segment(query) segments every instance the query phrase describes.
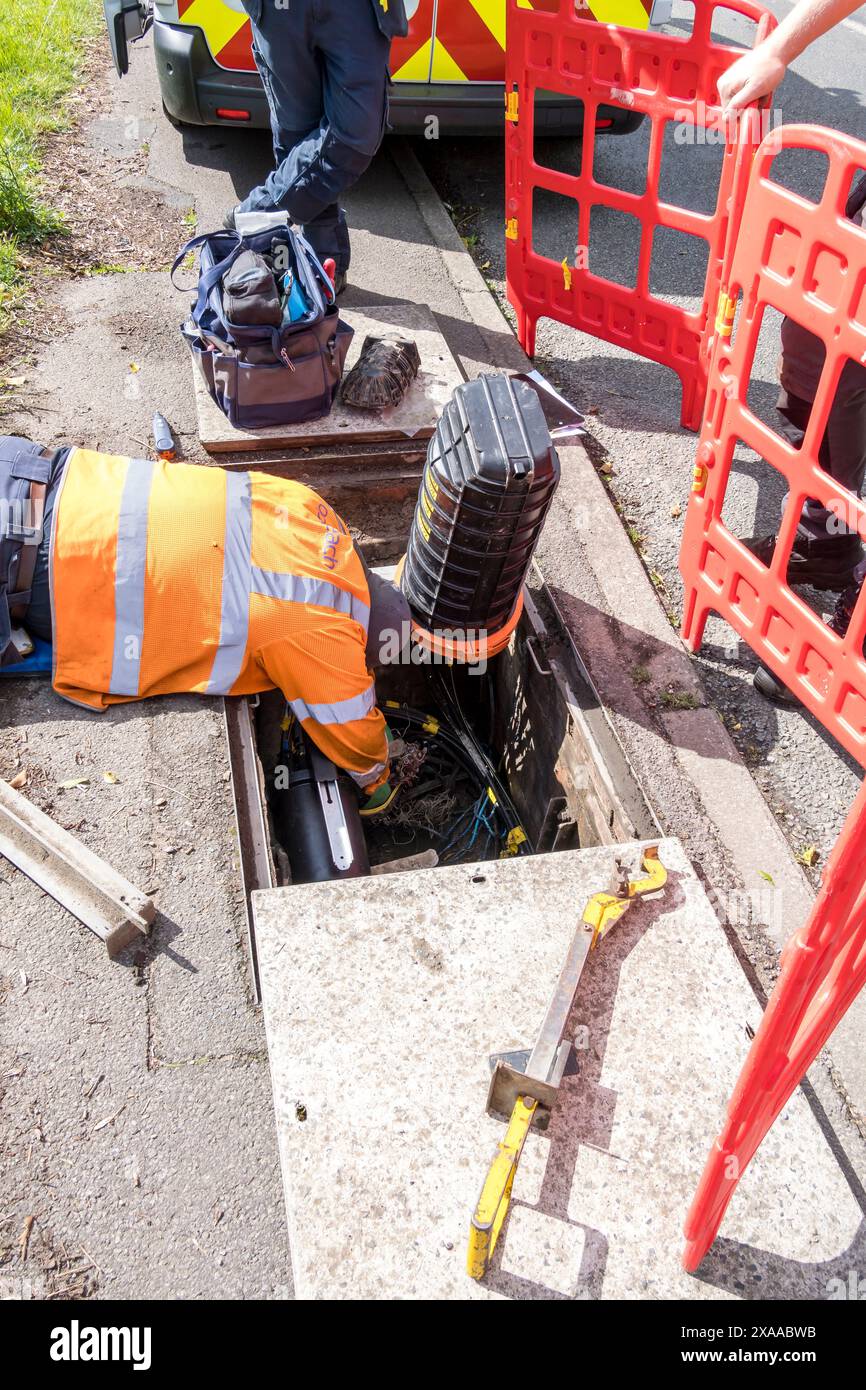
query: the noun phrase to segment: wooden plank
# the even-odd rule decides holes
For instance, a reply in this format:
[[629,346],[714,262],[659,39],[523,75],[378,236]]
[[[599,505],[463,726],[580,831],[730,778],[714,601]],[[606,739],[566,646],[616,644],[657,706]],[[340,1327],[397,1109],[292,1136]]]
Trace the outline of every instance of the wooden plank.
[[301,470],[317,475],[323,484],[335,471],[347,475],[354,470],[358,480],[368,487],[380,477],[403,476],[420,480],[426,458],[427,438],[410,445],[405,441],[378,441],[364,444],[353,441],[344,451],[332,446],[312,447],[308,446],[279,450],[275,454],[245,450],[242,454],[219,454],[206,466],[217,467],[230,471],[253,470],[293,479],[299,478]]
[[105,943],[109,955],[113,955],[138,936],[147,933],[155,915],[155,904],[102,859],[8,784],[0,780],[0,853],[87,926]]
[[330,414],[322,419],[298,425],[251,430],[235,430],[209,395],[201,374],[192,363],[199,435],[203,447],[212,453],[298,448],[328,445],[341,454],[364,442],[401,441],[409,452],[417,451],[419,442],[430,437],[447,400],[464,377],[429,307],[411,302],[353,307],[342,310],[342,317],[356,330],[346,363],[347,372],[357,359],[367,335],[397,332],[417,342],[422,368],[400,405],[382,412],[364,412],[343,404],[339,395]]

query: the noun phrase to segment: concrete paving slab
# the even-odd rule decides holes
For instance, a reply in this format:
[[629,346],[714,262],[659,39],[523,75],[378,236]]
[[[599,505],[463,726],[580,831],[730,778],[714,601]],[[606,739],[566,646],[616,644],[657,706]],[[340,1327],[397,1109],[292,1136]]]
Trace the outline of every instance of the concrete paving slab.
[[355,332],[345,364],[346,373],[355,365],[368,335],[379,336],[395,333],[415,341],[421,361],[420,371],[398,406],[381,411],[360,410],[344,404],[340,391],[330,413],[324,418],[302,424],[246,430],[234,428],[211,397],[200,371],[192,365],[199,434],[202,445],[212,453],[247,450],[329,445],[341,450],[364,442],[404,438],[410,442],[431,436],[445,404],[464,378],[433,315],[426,306],[408,303],[389,305],[365,305],[347,309],[341,316]]
[[[2,1094],[4,1162],[0,1166],[0,1269],[38,1280],[45,1297],[78,1288],[75,1271],[85,1270],[89,1295],[124,1298],[285,1298],[291,1286],[262,1022],[251,998],[221,702],[192,697],[116,707],[100,717],[59,700],[44,682],[9,680],[0,688],[0,778],[26,773],[25,795],[135,883],[150,890],[159,910],[150,935],[110,961],[98,939],[7,862],[0,858],[0,1090]],[[27,1215],[36,1216],[26,1264],[18,1262],[17,1241]],[[81,785],[63,789],[59,783],[80,777]]]
[[[375,879],[274,890],[254,896],[267,1032],[296,1288],[300,1297],[323,1299],[501,1299],[827,1297],[827,1286],[860,1238],[862,1213],[803,1093],[797,1092],[746,1176],[725,1223],[724,1240],[694,1278],[679,1268],[683,1218],[760,1009],[681,845],[665,839],[660,852],[670,877],[663,895],[636,904],[588,963],[567,1033],[580,1044],[579,1075],[567,1078],[548,1133],[530,1136],[515,1188],[512,1217],[485,1283],[475,1284],[463,1272],[469,1218],[503,1126],[484,1114],[491,1052],[532,1045],[583,902],[609,879],[615,852],[604,848],[405,874],[390,883]],[[623,851],[636,868],[639,846]]]

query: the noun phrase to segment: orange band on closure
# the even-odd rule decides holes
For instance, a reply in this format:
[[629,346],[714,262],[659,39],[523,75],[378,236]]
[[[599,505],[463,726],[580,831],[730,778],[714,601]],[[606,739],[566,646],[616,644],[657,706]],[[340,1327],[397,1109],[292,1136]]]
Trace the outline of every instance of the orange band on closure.
[[[425,651],[451,664],[476,665],[496,655],[506,647],[521,618],[524,604],[522,587],[511,614],[503,627],[476,640],[466,641],[426,629],[413,618],[411,622],[412,639]],[[395,572],[395,582],[399,585],[405,562],[405,555],[397,565]]]

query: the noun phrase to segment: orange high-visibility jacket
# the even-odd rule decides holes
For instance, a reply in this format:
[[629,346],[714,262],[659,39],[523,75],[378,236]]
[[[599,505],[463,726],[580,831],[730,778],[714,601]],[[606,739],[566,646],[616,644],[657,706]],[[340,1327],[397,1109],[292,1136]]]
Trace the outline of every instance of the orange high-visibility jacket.
[[279,687],[299,721],[327,757],[351,773],[359,785],[375,789],[387,774],[387,740],[365,654],[370,595],[363,567],[343,521],[323,499],[304,485],[263,474],[114,456],[76,449],[69,459],[54,512],[51,558],[55,690],[71,701],[100,711],[112,703],[171,693],[242,695]]

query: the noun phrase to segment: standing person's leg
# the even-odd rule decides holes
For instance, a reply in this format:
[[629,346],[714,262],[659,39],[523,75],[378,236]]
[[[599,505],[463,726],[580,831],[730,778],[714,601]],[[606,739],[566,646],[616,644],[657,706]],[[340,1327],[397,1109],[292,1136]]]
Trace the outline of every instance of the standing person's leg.
[[[819,453],[819,461],[823,469],[855,498],[860,498],[866,473],[866,370],[854,361],[845,364],[829,415],[826,429]],[[828,511],[819,501],[810,499],[806,503],[800,525],[801,530],[808,536],[810,544],[828,537],[852,571],[864,558],[862,544],[863,529],[854,507]]]
[[[319,257],[334,256],[339,274],[348,270],[350,240],[338,197],[364,172],[382,141],[387,113],[387,67],[390,43],[378,26],[371,0],[292,0],[288,10],[276,9],[271,0],[243,0],[253,19],[257,63],[269,98],[278,164],[263,185],[253,190],[237,211],[284,209],[303,227]],[[318,104],[316,118],[299,134],[312,112],[314,96]]]
[[[854,571],[864,558],[857,518],[853,509],[844,508],[842,514],[824,507],[818,499],[809,498],[804,505],[798,525],[794,552],[789,565],[790,581],[839,592],[852,582]],[[852,362],[843,371],[833,401],[824,434],[819,447],[818,461],[822,469],[856,498],[860,496],[866,470],[866,373],[860,365]],[[801,447],[812,409],[812,403],[792,396],[782,390],[778,408],[793,428],[785,433],[796,447]]]
[[[293,149],[319,127],[324,110],[321,66],[314,40],[312,6],[309,0],[294,0],[289,9],[280,13],[280,29],[275,22],[277,15],[274,0],[241,0],[250,18],[253,37],[252,46],[254,58],[268,103],[274,154],[274,170],[264,183],[255,187],[234,211],[273,211],[277,206],[275,176]],[[274,67],[274,61],[279,64],[279,76]]]
[[[324,209],[320,214],[303,225],[303,232],[321,261],[331,256],[335,260],[338,276],[348,270],[350,255],[349,233],[343,209],[335,202]],[[293,131],[273,128],[275,168],[279,169],[289,157],[293,150],[307,140],[310,133],[308,129]],[[278,206],[272,199],[268,181],[252,191],[245,200],[234,209],[231,215],[232,221],[238,212],[262,211],[275,211]]]
[[[809,584],[841,594],[830,627],[844,636],[866,573],[858,516],[853,508],[841,517],[814,499],[807,499],[801,516],[787,574],[788,583]],[[819,451],[819,465],[856,498],[860,496],[866,472],[866,371],[859,363],[849,362],[841,375]],[[778,407],[792,428],[784,433],[797,448],[801,445],[813,404],[788,395],[783,390]],[[753,677],[755,688],[768,699],[785,704],[797,703],[796,697],[762,664]]]
[[[387,126],[390,37],[385,37],[375,17],[374,3],[357,5],[357,0],[318,0],[317,40],[323,61],[323,91],[324,119],[330,133],[324,155],[333,161],[339,178],[341,169],[345,170],[345,181],[340,183],[338,197],[360,178],[378,151]],[[335,254],[338,274],[348,270],[350,255],[349,231],[343,208],[336,203],[304,222],[304,233],[321,259],[328,254]]]
[[[864,557],[856,519],[853,514],[840,516],[825,508],[817,499],[807,499],[802,512],[787,569],[788,582],[838,592],[851,583],[854,570]],[[859,364],[851,363],[842,375],[819,449],[818,461],[823,470],[856,497],[860,496],[866,470],[866,373]],[[794,448],[801,448],[812,409],[812,403],[782,388],[776,407],[785,422],[780,432]],[[750,543],[750,547],[764,563],[769,564],[777,538],[773,535]]]

